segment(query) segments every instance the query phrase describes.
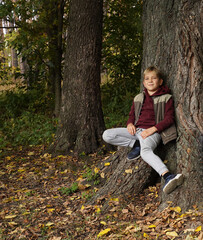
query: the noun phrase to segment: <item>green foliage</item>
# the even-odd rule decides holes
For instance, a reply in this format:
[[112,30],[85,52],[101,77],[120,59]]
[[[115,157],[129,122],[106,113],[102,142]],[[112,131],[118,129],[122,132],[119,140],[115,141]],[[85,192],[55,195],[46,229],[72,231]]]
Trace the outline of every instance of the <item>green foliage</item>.
[[44,144],[49,142],[53,140],[53,135],[56,129],[57,120],[51,119],[49,115],[45,115],[50,111],[48,107],[51,101],[52,100],[45,97],[38,97],[38,91],[33,90],[27,92],[23,90],[16,91],[18,92],[10,91],[6,91],[0,95],[0,110],[1,114],[0,119],[0,147],[5,147],[6,145],[10,145],[14,146],[19,145],[33,145]]
[[[107,127],[124,124],[128,115],[133,98],[139,90],[140,84],[141,63],[142,53],[142,26],[141,22],[142,8],[142,1],[128,0],[118,1],[120,0],[106,0],[104,5],[105,9],[103,39],[103,72],[106,73],[105,78],[107,79],[102,79],[102,99],[104,115],[106,116],[105,122]],[[113,117],[112,123],[108,120]]]
[[79,183],[75,182],[71,185],[72,186],[68,188],[66,187],[62,187],[58,190],[62,193],[61,194],[65,195],[69,195],[78,191],[78,184]]
[[88,182],[94,181],[94,184],[97,185],[100,183],[100,176],[99,174],[94,172],[94,170],[90,169],[92,168],[87,167],[85,173],[83,173],[83,178],[86,178]]

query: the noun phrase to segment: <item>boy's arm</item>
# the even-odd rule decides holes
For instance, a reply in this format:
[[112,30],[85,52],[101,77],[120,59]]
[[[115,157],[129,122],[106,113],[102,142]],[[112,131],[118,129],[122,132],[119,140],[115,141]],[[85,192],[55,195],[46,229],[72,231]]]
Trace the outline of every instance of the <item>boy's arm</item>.
[[167,103],[166,102],[165,108],[164,119],[160,122],[155,125],[155,126],[157,129],[158,133],[160,133],[164,130],[170,127],[175,121],[175,113],[174,109],[173,100],[171,97]]
[[134,101],[133,102],[133,103],[131,107],[130,114],[129,112],[129,117],[126,125],[128,126],[128,124],[132,123],[134,126],[135,118],[135,114]]
[[129,114],[129,118],[127,122],[127,128],[128,132],[132,135],[135,135],[136,131],[136,127],[134,126],[135,118],[135,113],[134,104],[134,100],[133,103],[131,107],[131,110]]

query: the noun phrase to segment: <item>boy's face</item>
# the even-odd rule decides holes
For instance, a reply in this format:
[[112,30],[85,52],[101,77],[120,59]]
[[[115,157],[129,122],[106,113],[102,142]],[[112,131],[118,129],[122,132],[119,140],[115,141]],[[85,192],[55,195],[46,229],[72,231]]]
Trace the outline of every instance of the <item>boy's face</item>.
[[147,90],[149,94],[150,95],[151,95],[156,92],[158,88],[162,85],[163,81],[162,79],[158,78],[156,72],[154,71],[150,71],[152,72],[147,72],[144,76],[143,84],[144,86]]

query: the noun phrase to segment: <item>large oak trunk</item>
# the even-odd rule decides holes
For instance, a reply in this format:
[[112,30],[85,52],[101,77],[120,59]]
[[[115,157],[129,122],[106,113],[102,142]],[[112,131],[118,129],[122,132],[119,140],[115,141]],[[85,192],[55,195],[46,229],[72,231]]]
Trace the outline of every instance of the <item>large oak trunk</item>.
[[167,196],[163,196],[163,201],[170,200],[186,209],[200,203],[203,198],[202,189],[203,191],[203,177],[202,154],[203,115],[202,108],[203,110],[202,100],[203,94],[202,81],[203,43],[202,38],[203,22],[202,1],[198,0],[194,1],[186,0],[177,1],[163,0],[148,1],[144,1],[143,18],[144,39],[143,50],[143,63],[142,67],[143,71],[148,65],[155,65],[159,67],[165,75],[166,84],[171,88],[174,98],[175,103],[177,126],[179,137],[176,143],[176,148],[164,148],[165,154],[165,159],[168,160],[168,166],[172,172],[183,172],[185,179],[183,186]]
[[64,77],[62,95],[62,106],[60,116],[60,126],[57,133],[57,139],[54,146],[51,149],[58,153],[64,153],[71,149],[78,152],[84,152],[88,153],[96,150],[99,145],[100,138],[104,128],[104,124],[101,105],[100,88],[100,69],[101,53],[102,31],[102,0],[87,0],[85,1],[75,0],[70,3],[69,23],[67,43],[67,49],[65,57],[65,62]]
[[[184,210],[190,208],[194,205],[200,205],[203,198],[203,169],[202,160],[203,120],[202,111],[203,107],[202,102],[203,94],[202,83],[202,61],[203,63],[202,38],[203,23],[202,14],[202,5],[201,0],[192,1],[186,0],[182,1],[160,0],[151,1],[145,0],[143,8],[143,27],[144,33],[142,72],[148,67],[154,65],[161,69],[164,74],[164,82],[171,88],[174,98],[176,113],[177,127],[179,135],[178,140],[165,145],[160,145],[157,150],[161,158],[166,161],[171,172],[182,172],[185,177],[184,184],[168,195],[164,195],[161,188],[160,193],[162,201],[161,208],[166,206],[167,201],[173,201],[174,204],[181,206]],[[148,183],[152,173],[150,172],[145,163],[139,161],[130,164],[126,162],[126,157],[127,151],[123,154],[118,152],[119,157],[115,158],[110,158],[111,165],[115,166],[113,173],[107,179],[103,187],[97,193],[91,202],[95,202],[103,196],[110,194],[120,194],[134,192],[139,193]],[[125,169],[133,169],[132,174],[125,174]],[[140,171],[134,171],[137,164]]]

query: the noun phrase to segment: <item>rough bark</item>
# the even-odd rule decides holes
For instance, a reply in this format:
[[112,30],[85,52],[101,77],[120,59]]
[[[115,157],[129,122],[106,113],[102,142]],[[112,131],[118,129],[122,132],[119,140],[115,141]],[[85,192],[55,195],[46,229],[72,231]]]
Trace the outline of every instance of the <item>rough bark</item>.
[[[124,195],[129,195],[133,193],[137,194],[143,191],[143,189],[150,184],[156,179],[157,175],[155,171],[147,164],[140,158],[135,161],[129,161],[126,157],[129,150],[128,148],[122,148],[119,150],[105,161],[102,161],[98,167],[100,170],[100,175],[104,175],[101,183],[103,185],[98,191],[94,197],[92,198],[88,204],[94,204],[102,200],[104,204],[103,206],[103,210],[107,210],[109,206],[108,201],[110,197],[114,197]],[[105,165],[106,162],[110,165]]]
[[144,39],[143,48],[143,57],[142,70],[151,65],[156,65],[161,69],[165,76],[164,80],[171,89],[174,97],[176,113],[176,119],[179,136],[175,145],[171,148],[167,149],[167,147],[163,148],[165,152],[165,157],[168,161],[168,167],[173,172],[183,172],[185,179],[183,186],[167,196],[162,195],[163,205],[166,200],[170,200],[186,209],[191,207],[196,204],[200,205],[203,198],[203,177],[202,154],[203,115],[202,111],[203,107],[202,102],[203,93],[202,88],[203,81],[202,76],[203,48],[203,11],[203,4],[201,0],[192,1],[188,0],[173,1],[167,0],[161,0],[149,1],[144,1],[143,18]]
[[70,2],[69,25],[67,43],[67,48],[65,58],[64,79],[62,93],[62,106],[60,116],[60,125],[57,134],[57,138],[55,144],[51,146],[51,151],[58,153],[64,153],[71,149],[78,152],[86,152],[86,153],[95,151],[99,145],[100,138],[104,128],[104,124],[101,105],[100,88],[100,73],[102,24],[102,0],[87,0],[85,1],[75,0]]
[[[183,210],[190,208],[194,205],[201,206],[203,195],[202,191],[203,187],[202,144],[203,138],[202,99],[203,95],[202,86],[202,64],[203,60],[202,41],[202,32],[203,28],[202,21],[202,4],[200,0],[192,1],[186,0],[182,1],[158,0],[152,1],[144,0],[143,17],[143,25],[144,33],[142,72],[152,64],[160,68],[164,74],[164,81],[171,89],[174,96],[177,125],[179,136],[177,140],[169,143],[165,146],[161,144],[157,150],[158,154],[167,164],[172,173],[181,172],[185,175],[185,180],[183,185],[167,196],[163,194],[161,188],[160,193],[162,202],[160,209],[166,206],[167,201],[173,201],[174,204],[181,206]],[[108,169],[110,176],[106,178],[103,186],[91,201],[93,203],[110,194],[112,195],[127,194],[133,192],[139,193],[149,182],[152,172],[148,166],[140,159],[134,163],[130,163],[126,162],[127,149],[123,152],[118,152],[110,159],[112,167]],[[133,169],[132,174],[125,174],[125,169]],[[137,172],[134,168],[139,165]]]

